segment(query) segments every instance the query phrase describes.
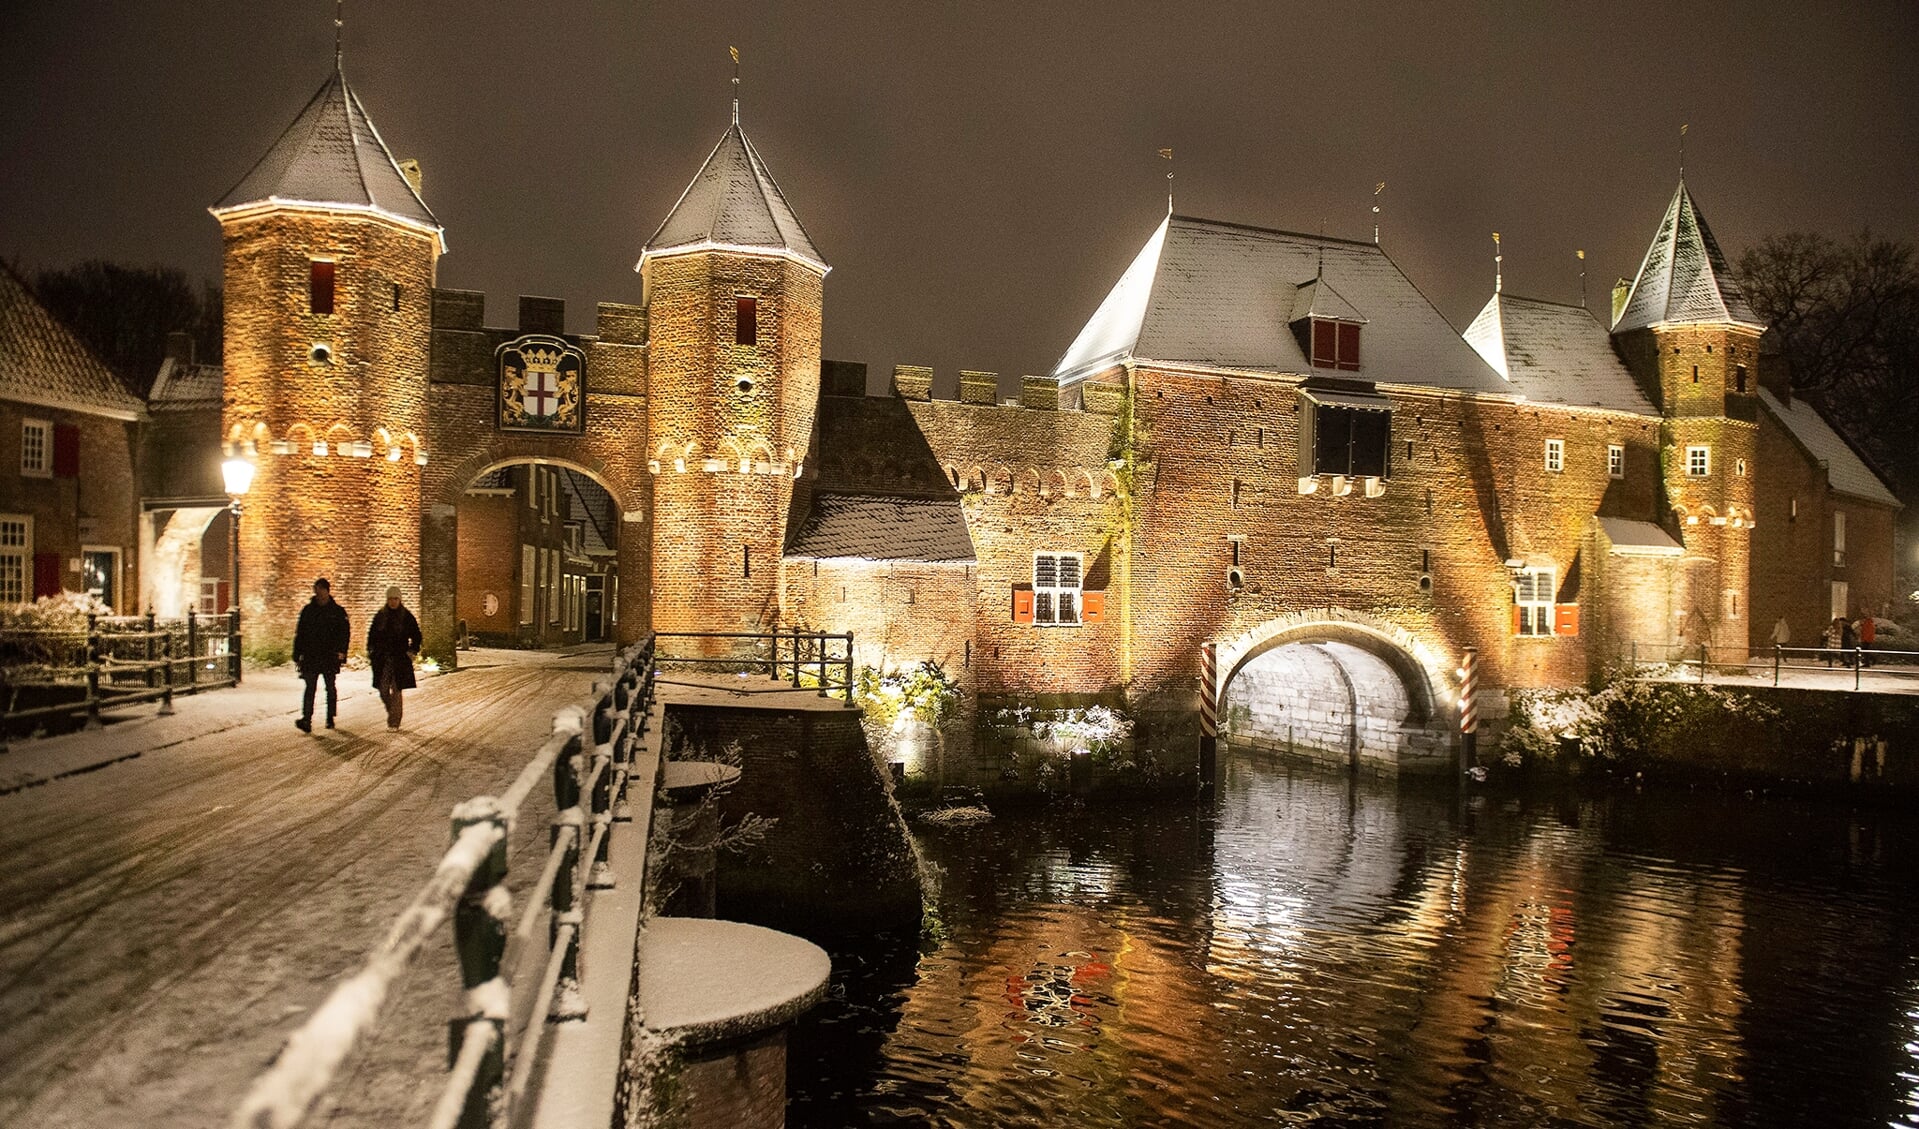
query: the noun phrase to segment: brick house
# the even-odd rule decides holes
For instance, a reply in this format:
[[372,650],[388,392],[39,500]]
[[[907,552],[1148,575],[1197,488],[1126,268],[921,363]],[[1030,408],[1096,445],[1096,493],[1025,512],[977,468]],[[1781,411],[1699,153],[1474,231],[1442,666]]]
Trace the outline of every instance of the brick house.
[[21,602],[66,591],[89,591],[121,614],[138,610],[137,467],[139,429],[148,416],[141,401],[43,306],[13,269],[0,263],[0,485],[0,604]]

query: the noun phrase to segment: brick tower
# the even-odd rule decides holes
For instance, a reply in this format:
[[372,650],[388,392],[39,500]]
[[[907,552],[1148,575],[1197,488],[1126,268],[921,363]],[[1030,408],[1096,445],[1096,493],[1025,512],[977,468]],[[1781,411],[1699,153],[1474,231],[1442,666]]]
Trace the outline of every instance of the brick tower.
[[1687,549],[1689,642],[1695,646],[1709,639],[1722,658],[1744,657],[1749,633],[1750,551],[1757,452],[1759,340],[1765,328],[1733,281],[1725,259],[1682,179],[1631,288],[1615,295],[1614,340],[1629,367],[1664,416],[1661,455],[1666,504]]
[[315,576],[329,576],[359,635],[389,584],[398,584],[415,607],[419,600],[420,486],[427,392],[430,302],[444,231],[419,194],[416,165],[404,171],[385,145],[336,62],[336,69],[260,161],[211,210],[223,229],[225,291],[223,433],[226,452],[254,459],[257,469],[241,521],[241,603],[250,650],[284,649]]
[[638,260],[649,324],[649,465],[655,476],[652,569],[654,626],[662,631],[759,629],[778,621],[782,554],[793,497],[810,473],[819,390],[823,281],[829,269],[740,126],[736,101],[731,124]]

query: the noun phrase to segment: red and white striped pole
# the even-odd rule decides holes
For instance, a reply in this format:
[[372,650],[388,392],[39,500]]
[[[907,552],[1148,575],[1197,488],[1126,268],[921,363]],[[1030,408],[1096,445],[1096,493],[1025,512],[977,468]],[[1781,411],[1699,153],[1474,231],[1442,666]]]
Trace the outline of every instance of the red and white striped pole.
[[1199,757],[1199,776],[1202,787],[1211,787],[1216,778],[1218,719],[1218,689],[1216,643],[1206,642],[1200,645],[1200,671],[1201,695]]
[[1470,771],[1476,764],[1476,751],[1478,658],[1476,647],[1465,647],[1460,670],[1460,710],[1459,723],[1462,736],[1461,753],[1461,772]]

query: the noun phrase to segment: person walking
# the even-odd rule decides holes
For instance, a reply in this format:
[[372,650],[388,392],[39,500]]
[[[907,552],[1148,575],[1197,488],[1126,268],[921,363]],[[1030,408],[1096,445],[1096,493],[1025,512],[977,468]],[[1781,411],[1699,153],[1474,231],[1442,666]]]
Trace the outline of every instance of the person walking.
[[1868,611],[1864,611],[1857,622],[1858,643],[1860,650],[1859,659],[1862,666],[1868,668],[1872,665],[1871,652],[1876,641],[1876,618]]
[[299,614],[293,645],[293,657],[304,683],[302,713],[295,726],[303,732],[311,732],[317,685],[323,678],[326,692],[325,727],[334,729],[338,700],[336,678],[346,659],[351,636],[349,621],[345,609],[331,598],[329,579],[322,577],[314,581],[312,598]]
[[422,636],[416,617],[402,604],[402,594],[398,585],[387,588],[385,606],[376,613],[368,631],[367,650],[373,681],[387,710],[389,729],[400,729],[403,713],[403,691],[416,686],[412,661],[422,645]]
[[1824,633],[1825,659],[1828,669],[1832,668],[1842,646],[1845,632],[1843,617],[1835,616],[1828,625]]
[[1840,645],[1843,665],[1850,669],[1855,663],[1855,652],[1858,646],[1858,637],[1855,626],[1842,616],[1837,618],[1837,625],[1840,629],[1841,633]]

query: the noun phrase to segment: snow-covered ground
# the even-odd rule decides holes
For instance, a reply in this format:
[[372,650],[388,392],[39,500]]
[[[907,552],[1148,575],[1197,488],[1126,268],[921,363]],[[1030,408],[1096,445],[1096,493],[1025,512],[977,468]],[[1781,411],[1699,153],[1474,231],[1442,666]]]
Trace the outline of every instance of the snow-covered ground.
[[[448,842],[448,812],[458,801],[504,788],[550,732],[554,709],[584,699],[610,665],[611,650],[568,655],[486,651],[462,656],[466,668],[408,692],[405,730],[392,734],[362,672],[344,675],[340,730],[304,735],[293,728],[299,697],[287,680],[276,705],[273,678],[249,676],[248,688],[181,699],[177,717],[124,723],[90,734],[17,744],[0,759],[44,757],[59,743],[142,755],[0,796],[0,1126],[219,1126],[292,1028],[358,963],[429,873]],[[431,945],[388,1006],[388,1020],[345,1077],[330,1125],[418,1124],[438,1091],[415,1081],[444,1075],[447,1021],[459,1008],[457,968],[448,936]],[[552,797],[536,794],[514,830],[514,860],[536,859],[545,844]]]
[[[1858,671],[1838,663],[1830,667],[1801,660],[1779,666],[1776,684],[1782,687],[1885,694],[1919,694],[1919,666],[1886,664],[1870,666]],[[1704,680],[1710,684],[1729,686],[1771,686],[1775,684],[1775,672],[1769,660],[1755,659],[1744,671],[1730,667],[1712,667]],[[1697,666],[1685,668],[1673,667],[1653,668],[1642,668],[1641,676],[1661,681],[1699,682],[1700,674]]]

